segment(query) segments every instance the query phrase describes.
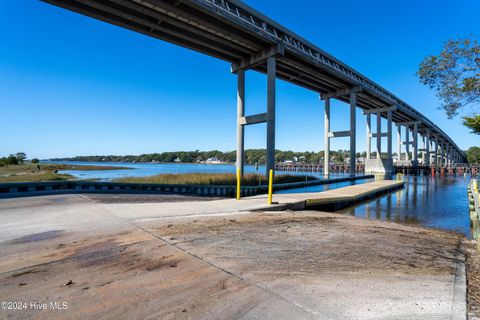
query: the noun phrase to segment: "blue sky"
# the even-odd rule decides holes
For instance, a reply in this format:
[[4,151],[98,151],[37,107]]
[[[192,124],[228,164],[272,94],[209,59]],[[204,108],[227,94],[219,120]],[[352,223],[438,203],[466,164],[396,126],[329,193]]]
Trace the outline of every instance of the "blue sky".
[[[20,151],[39,158],[102,154],[134,154],[181,150],[234,150],[236,127],[236,76],[232,74],[228,63],[34,0],[0,1],[0,97],[1,125],[0,156]],[[414,75],[423,56],[438,53],[446,39],[480,34],[480,2],[475,0],[387,1],[380,0],[298,1],[262,1],[248,0],[248,4],[309,40],[391,91],[426,115],[452,137],[462,149],[478,144],[479,139],[462,126],[460,118],[448,121],[443,112],[437,109],[439,102],[432,91],[420,84]],[[278,80],[277,87],[277,149],[302,151],[306,150],[317,151],[323,149],[323,104],[315,93]],[[247,72],[246,109],[248,114],[264,112],[266,101],[266,80],[264,75]],[[247,126],[246,148],[265,148],[265,125]],[[332,129],[348,130],[347,104],[332,103]],[[357,109],[357,150],[365,150],[365,119]],[[332,149],[348,149],[348,138],[333,140]]]

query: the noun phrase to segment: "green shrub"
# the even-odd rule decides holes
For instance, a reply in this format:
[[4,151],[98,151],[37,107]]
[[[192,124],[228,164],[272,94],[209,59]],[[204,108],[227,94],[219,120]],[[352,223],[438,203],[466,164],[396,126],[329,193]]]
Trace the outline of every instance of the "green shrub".
[[0,158],[0,163],[2,166],[7,165],[18,165],[18,159],[13,155],[8,156],[10,157],[6,157]]

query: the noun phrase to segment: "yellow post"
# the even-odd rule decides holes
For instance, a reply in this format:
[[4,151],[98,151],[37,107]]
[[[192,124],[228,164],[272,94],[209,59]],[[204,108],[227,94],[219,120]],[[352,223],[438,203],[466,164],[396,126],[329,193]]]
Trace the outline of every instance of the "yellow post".
[[269,177],[268,194],[268,205],[271,205],[272,203],[273,184],[273,169],[270,169],[269,173]]
[[236,199],[239,200],[240,200],[241,194],[241,171],[239,167],[237,170],[237,178]]

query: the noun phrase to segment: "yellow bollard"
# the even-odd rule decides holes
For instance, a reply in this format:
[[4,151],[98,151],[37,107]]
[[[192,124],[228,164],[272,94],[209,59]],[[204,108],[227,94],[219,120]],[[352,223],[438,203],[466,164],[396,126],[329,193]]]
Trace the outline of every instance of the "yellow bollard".
[[268,194],[268,205],[271,205],[272,203],[273,184],[273,169],[270,169],[269,173],[269,177]]
[[241,171],[239,167],[237,170],[237,178],[236,199],[239,200],[240,200],[241,194]]

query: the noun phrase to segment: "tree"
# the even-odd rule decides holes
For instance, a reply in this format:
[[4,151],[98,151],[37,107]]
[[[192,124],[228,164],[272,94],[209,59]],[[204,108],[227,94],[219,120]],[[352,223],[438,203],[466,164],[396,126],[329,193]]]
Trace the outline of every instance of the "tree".
[[480,163],[480,148],[478,147],[471,147],[466,151],[468,162],[471,164],[475,164]]
[[464,118],[463,116],[463,124],[471,129],[471,133],[478,134],[480,134],[480,116],[478,115],[474,115],[476,116],[469,117],[465,116]]
[[14,155],[13,155],[18,161],[18,163],[23,163],[26,159],[27,157],[25,153],[23,152],[18,152]]
[[37,158],[33,158],[31,161],[31,163],[35,164],[39,163],[39,159]]
[[18,159],[13,155],[8,156],[10,157],[6,157],[0,158],[0,166],[9,165],[17,165],[18,163]]
[[[449,120],[463,112],[463,124],[472,130],[471,133],[480,134],[480,117],[478,108],[480,101],[480,46],[477,40],[472,37],[467,39],[451,40],[446,42],[442,51],[436,56],[432,55],[425,58],[421,63],[417,75],[422,83],[436,90],[437,95],[443,103],[441,108],[444,109]],[[466,112],[465,108],[470,108],[470,112]]]

